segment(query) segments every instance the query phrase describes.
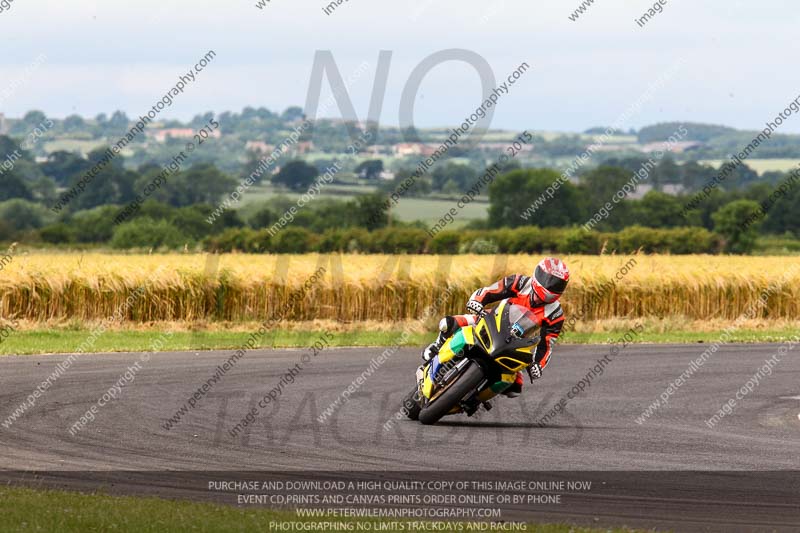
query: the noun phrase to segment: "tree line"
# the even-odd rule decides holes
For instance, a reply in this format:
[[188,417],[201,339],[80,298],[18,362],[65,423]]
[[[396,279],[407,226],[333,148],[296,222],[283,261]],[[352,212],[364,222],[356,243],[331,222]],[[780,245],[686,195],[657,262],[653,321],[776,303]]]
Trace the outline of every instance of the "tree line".
[[[104,166],[94,181],[61,212],[53,213],[48,207],[98,160],[105,150],[99,148],[85,157],[69,152],[56,152],[39,162],[8,137],[0,136],[0,154],[21,153],[19,157],[0,165],[0,240],[56,245],[143,248],[213,247],[260,239],[258,232],[275,224],[295,202],[283,195],[242,210],[228,210],[211,225],[206,221],[224,196],[234,190],[240,181],[211,163],[197,163],[175,173],[123,224],[112,223],[122,208],[134,199],[162,168],[152,162],[128,169],[122,157]],[[463,231],[483,231],[534,227],[566,230],[562,235],[589,243],[586,249],[598,249],[595,235],[613,235],[629,228],[696,231],[706,251],[751,252],[760,233],[795,239],[800,232],[800,194],[793,184],[776,197],[777,185],[786,182],[788,173],[769,173],[760,177],[744,164],[695,209],[683,214],[689,194],[668,194],[658,189],[678,178],[687,190],[700,188],[714,176],[717,170],[693,162],[680,165],[669,159],[662,159],[642,182],[654,188],[642,196],[632,194],[615,204],[613,211],[592,226],[592,231],[581,229],[601,206],[612,200],[642,164],[642,159],[613,159],[565,183],[530,217],[521,216],[561,175],[552,169],[525,169],[509,167],[488,187],[488,218],[470,222]],[[289,229],[307,231],[313,236],[302,240],[311,249],[322,245],[317,237],[329,230],[398,231],[425,230],[425,222],[404,223],[393,218],[381,208],[395,182],[384,180],[381,190],[345,201],[319,197],[295,214]],[[425,195],[433,189],[456,198],[480,176],[471,166],[446,161],[415,185],[412,194]],[[288,191],[304,191],[320,175],[320,168],[299,160],[289,162],[269,178],[275,186]],[[354,251],[392,251],[394,244],[370,244],[356,236],[341,246]],[[374,179],[384,168],[374,161],[364,161],[357,168],[359,173]],[[436,250],[440,241],[420,238],[414,249]],[[460,240],[450,250],[473,249],[473,242]],[[480,236],[473,240],[492,242],[493,237]],[[654,242],[666,242],[661,233]],[[244,249],[257,249],[251,242]],[[677,243],[669,249],[680,250]]]

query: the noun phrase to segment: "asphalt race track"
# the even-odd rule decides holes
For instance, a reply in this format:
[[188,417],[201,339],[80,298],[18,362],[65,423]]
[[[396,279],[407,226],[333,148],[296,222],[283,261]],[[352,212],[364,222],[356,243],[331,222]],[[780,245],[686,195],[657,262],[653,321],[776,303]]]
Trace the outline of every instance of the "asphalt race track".
[[[0,477],[28,484],[38,478],[60,486],[89,489],[101,471],[117,474],[114,491],[212,499],[199,482],[194,491],[169,480],[208,476],[210,472],[345,472],[422,471],[463,472],[480,479],[480,471],[515,470],[561,473],[568,479],[607,479],[606,488],[618,485],[618,491],[586,495],[576,505],[533,508],[522,506],[508,507],[512,517],[521,519],[693,530],[797,530],[800,516],[800,353],[784,353],[770,375],[763,377],[712,429],[705,422],[736,394],[782,345],[724,345],[675,390],[666,394],[666,389],[708,345],[689,345],[633,345],[621,350],[584,391],[567,401],[565,411],[541,424],[541,420],[609,350],[608,346],[559,346],[542,380],[526,386],[522,398],[495,400],[494,409],[475,418],[452,417],[431,428],[406,420],[384,427],[398,410],[401,397],[412,387],[418,349],[389,350],[382,366],[369,363],[385,349],[326,349],[315,355],[307,350],[251,351],[224,374],[219,368],[233,352],[157,353],[142,361],[142,354],[83,355],[11,425],[0,430]],[[0,422],[4,421],[67,356],[13,356],[0,359]],[[140,367],[110,402],[96,410],[95,420],[71,435],[69,429],[138,361]],[[165,425],[199,388],[210,383],[170,430]],[[230,432],[253,407],[259,410],[253,422],[232,438]],[[348,398],[323,421],[318,418],[354,381]],[[668,401],[640,424],[635,419],[664,394]],[[288,379],[286,370],[299,364],[299,374]],[[272,389],[275,400],[257,405]],[[138,478],[129,472],[121,477],[120,471],[151,472]],[[652,471],[645,475],[625,474],[632,471]],[[39,471],[39,478],[21,471]]]

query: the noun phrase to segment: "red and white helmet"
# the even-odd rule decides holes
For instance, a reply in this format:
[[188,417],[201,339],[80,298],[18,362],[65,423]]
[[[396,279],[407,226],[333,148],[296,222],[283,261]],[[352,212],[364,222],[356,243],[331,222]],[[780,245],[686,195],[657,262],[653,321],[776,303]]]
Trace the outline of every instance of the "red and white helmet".
[[551,303],[556,301],[560,298],[567,286],[570,274],[569,270],[562,260],[551,257],[546,257],[537,265],[531,279],[532,289],[541,301],[545,303]]

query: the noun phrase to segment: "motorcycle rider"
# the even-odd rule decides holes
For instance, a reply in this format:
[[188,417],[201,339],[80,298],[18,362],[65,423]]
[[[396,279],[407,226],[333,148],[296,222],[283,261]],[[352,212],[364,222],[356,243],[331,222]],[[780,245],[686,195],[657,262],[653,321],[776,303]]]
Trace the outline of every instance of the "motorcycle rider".
[[[527,370],[531,379],[539,379],[550,358],[553,346],[561,332],[565,317],[559,300],[569,281],[569,268],[559,259],[548,256],[539,262],[531,277],[518,274],[508,276],[487,287],[478,289],[471,295],[466,307],[471,314],[447,316],[440,321],[438,339],[424,350],[422,360],[426,362],[436,355],[444,342],[460,328],[469,325],[474,325],[483,313],[486,305],[505,299],[510,299],[511,303],[527,307],[541,324],[540,341],[534,355],[534,362]],[[522,374],[518,372],[515,382],[502,393],[508,397],[517,397],[521,393],[523,380]]]

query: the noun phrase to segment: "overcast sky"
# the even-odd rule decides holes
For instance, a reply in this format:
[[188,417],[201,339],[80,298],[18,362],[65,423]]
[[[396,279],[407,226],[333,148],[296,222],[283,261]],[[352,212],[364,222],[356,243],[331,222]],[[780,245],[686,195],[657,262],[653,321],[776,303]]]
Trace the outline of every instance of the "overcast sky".
[[[133,116],[143,113],[210,48],[218,56],[164,115],[184,119],[206,111],[241,110],[245,105],[280,110],[292,105],[304,106],[315,50],[331,50],[345,78],[366,60],[371,69],[352,86],[351,95],[360,118],[366,117],[379,50],[392,50],[393,54],[381,123],[397,125],[400,95],[414,66],[432,53],[451,47],[473,50],[488,61],[499,81],[524,60],[533,67],[498,105],[492,128],[574,131],[613,123],[661,72],[683,57],[683,65],[624,126],[635,127],[672,120],[718,123],[741,128],[758,129],[800,94],[800,75],[796,66],[798,5],[788,0],[718,0],[706,1],[670,0],[662,13],[641,29],[634,21],[653,3],[647,1],[599,0],[574,23],[567,18],[580,0],[497,0],[492,2],[463,0],[348,0],[330,16],[322,13],[323,0],[271,0],[262,11],[254,7],[257,0],[195,1],[141,0],[134,2],[90,0],[16,0],[0,16],[0,33],[4,43],[0,67],[0,95],[42,53],[47,59],[14,93],[0,101],[0,111],[15,118],[34,108],[60,118],[72,113],[89,116],[121,109]],[[426,78],[416,98],[415,124],[422,127],[456,125],[481,101],[478,73],[463,62],[448,62],[434,69]],[[785,122],[782,131],[800,133],[800,117]]]

